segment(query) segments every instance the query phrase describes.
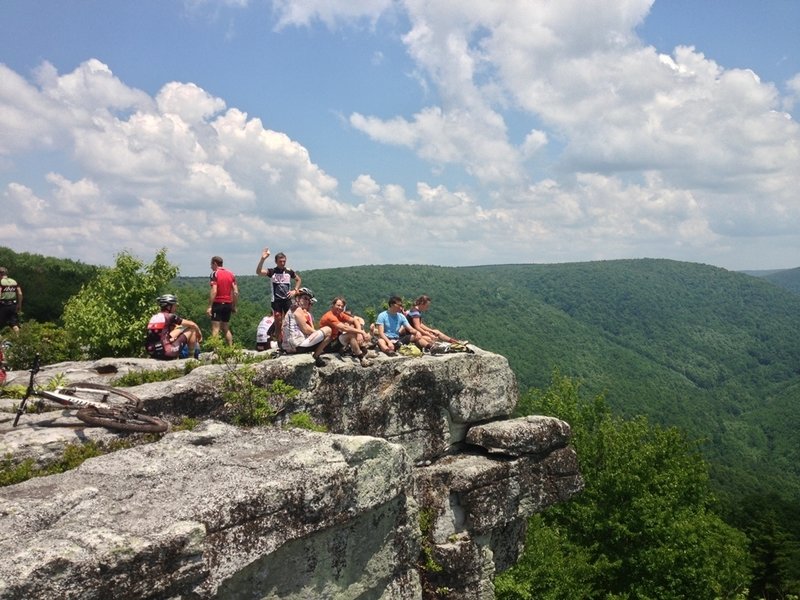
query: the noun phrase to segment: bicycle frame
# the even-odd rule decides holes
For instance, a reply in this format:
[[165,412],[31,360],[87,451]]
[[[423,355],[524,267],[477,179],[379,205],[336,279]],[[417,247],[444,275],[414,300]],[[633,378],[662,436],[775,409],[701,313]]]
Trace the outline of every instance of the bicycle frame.
[[[83,408],[91,406],[100,409],[108,408],[103,402],[95,402],[87,399],[61,393],[61,387],[54,390],[42,391],[36,389],[34,383],[35,376],[40,370],[40,357],[38,353],[34,357],[34,362],[30,370],[30,375],[27,390],[17,410],[13,425],[15,428],[21,416],[25,411],[25,407],[29,398],[33,396],[40,398],[40,402],[45,399],[55,402],[63,406]],[[101,389],[75,387],[71,386],[73,390],[87,393],[100,395],[104,399],[108,397],[109,393]]]
[[[13,425],[16,427],[30,397],[35,396],[40,399],[36,406],[40,406],[45,399],[67,407],[77,407],[77,418],[90,426],[103,427],[116,431],[150,433],[162,433],[169,430],[169,423],[159,418],[141,413],[142,403],[140,399],[129,392],[105,385],[92,382],[84,382],[70,383],[52,390],[37,390],[34,384],[35,375],[40,371],[40,356],[36,354],[30,373],[27,390],[17,410]],[[99,396],[99,402],[91,399]],[[81,395],[90,395],[88,399]]]

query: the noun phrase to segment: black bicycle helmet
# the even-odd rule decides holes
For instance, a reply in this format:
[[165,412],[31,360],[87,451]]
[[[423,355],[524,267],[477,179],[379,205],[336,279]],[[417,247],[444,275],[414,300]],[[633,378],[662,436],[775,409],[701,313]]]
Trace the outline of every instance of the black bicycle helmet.
[[155,299],[160,307],[164,307],[178,304],[178,300],[176,296],[172,294],[164,294]]

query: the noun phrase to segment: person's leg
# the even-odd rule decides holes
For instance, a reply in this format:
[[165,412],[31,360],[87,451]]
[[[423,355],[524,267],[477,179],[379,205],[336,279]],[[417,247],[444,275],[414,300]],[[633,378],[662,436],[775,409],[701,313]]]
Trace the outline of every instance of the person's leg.
[[274,320],[274,338],[281,346],[283,339],[282,326],[282,322],[286,314],[291,309],[291,302],[289,299],[283,300],[276,299],[271,304]]
[[331,339],[331,328],[327,326],[322,326],[319,330],[315,331],[312,335],[316,335],[320,333],[325,337],[320,341],[313,354],[315,360],[320,357],[320,356],[329,343]]
[[190,353],[194,352],[199,354],[199,340],[194,330],[187,329],[183,327],[176,327],[170,334],[169,345],[174,347],[179,350],[181,345],[185,344],[188,346]]
[[362,331],[362,332],[355,334],[356,342],[364,349],[370,346],[371,338],[367,333]]
[[422,349],[430,348],[433,342],[431,338],[421,333],[414,336],[414,343]]
[[221,331],[228,346],[233,344],[232,332],[230,331],[229,322],[233,306],[229,303],[213,303],[211,314],[211,336],[218,336]]
[[17,335],[19,332],[19,320],[15,305],[1,305],[0,310],[0,328],[7,326]]
[[229,346],[233,346],[233,336],[228,322],[223,322],[219,325],[221,325],[221,329],[224,335],[226,342]]
[[451,337],[445,334],[441,331],[436,329],[429,328],[425,333],[428,337],[437,339],[441,341],[450,342],[455,341]]
[[324,351],[330,340],[331,329],[326,326],[320,329],[315,331],[310,335],[300,344],[296,348],[297,353],[307,352],[311,351],[317,367],[324,366],[325,362],[320,355]]
[[186,330],[183,334],[183,336],[191,354],[193,354],[197,347],[197,336],[193,330]]
[[351,350],[352,356],[358,360],[362,366],[367,367],[371,364],[368,360],[364,349],[359,342],[359,338],[363,338],[363,336],[356,334],[346,334]]
[[361,352],[360,346],[359,346],[356,335],[351,333],[342,334],[339,339],[343,346],[349,346],[353,356],[359,355]]
[[[180,357],[180,349],[185,344],[192,344],[188,346],[192,348],[194,337],[193,332],[189,332],[181,328],[177,328],[171,333],[169,342],[164,344],[164,359],[175,359]],[[190,335],[192,341],[190,343]]]

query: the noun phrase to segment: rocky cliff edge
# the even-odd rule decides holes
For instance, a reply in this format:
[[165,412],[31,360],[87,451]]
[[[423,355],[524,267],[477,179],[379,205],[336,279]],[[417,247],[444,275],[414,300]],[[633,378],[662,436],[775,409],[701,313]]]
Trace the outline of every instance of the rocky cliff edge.
[[[580,491],[583,486],[566,422],[547,417],[509,418],[517,399],[516,381],[504,357],[478,350],[473,354],[378,359],[367,369],[345,358],[331,357],[324,368],[316,368],[309,356],[278,357],[255,365],[255,381],[265,387],[279,378],[301,391],[280,413],[284,422],[293,412],[307,412],[331,433],[314,433],[275,427],[240,429],[208,417],[224,413],[219,381],[226,367],[205,365],[178,379],[128,388],[144,400],[146,412],[177,422],[186,415],[203,420],[195,430],[169,433],[157,441],[92,459],[73,471],[0,489],[0,598],[314,598],[402,599],[435,598],[490,600],[494,575],[515,562],[523,544],[527,517]],[[84,426],[69,410],[24,416],[18,429],[10,428],[11,414],[0,418],[0,453],[17,458],[48,459],[69,443],[117,438],[118,434]],[[108,359],[84,363],[63,363],[46,368],[39,376],[108,383],[129,371],[181,367],[182,361],[167,363],[141,359]],[[11,377],[19,384],[24,372]]]

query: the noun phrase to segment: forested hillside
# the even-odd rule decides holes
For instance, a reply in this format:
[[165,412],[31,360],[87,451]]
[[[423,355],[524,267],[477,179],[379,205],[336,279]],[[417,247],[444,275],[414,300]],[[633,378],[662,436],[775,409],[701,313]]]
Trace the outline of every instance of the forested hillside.
[[[322,301],[314,309],[319,317],[334,294],[345,294],[352,309],[362,314],[369,309],[379,310],[390,294],[397,293],[411,299],[424,292],[434,299],[426,320],[457,337],[468,338],[480,346],[507,356],[523,389],[546,386],[554,368],[581,381],[591,392],[604,392],[610,405],[625,416],[644,414],[659,423],[678,426],[707,441],[706,454],[715,464],[714,478],[733,494],[781,488],[791,497],[800,499],[800,433],[800,297],[761,279],[705,265],[646,259],[552,265],[512,265],[458,268],[404,265],[354,267],[303,272],[303,283],[313,288]],[[267,308],[267,279],[240,276],[243,297]]]
[[763,275],[763,278],[777,285],[795,293],[800,294],[800,267],[797,268],[782,270]]
[[[10,276],[19,282],[23,290],[23,310],[26,317],[41,321],[57,321],[61,316],[66,301],[78,291],[83,284],[97,275],[101,268],[76,261],[49,257],[28,253],[17,253],[6,247],[0,246],[0,265],[8,268]],[[47,293],[37,293],[44,289]]]

